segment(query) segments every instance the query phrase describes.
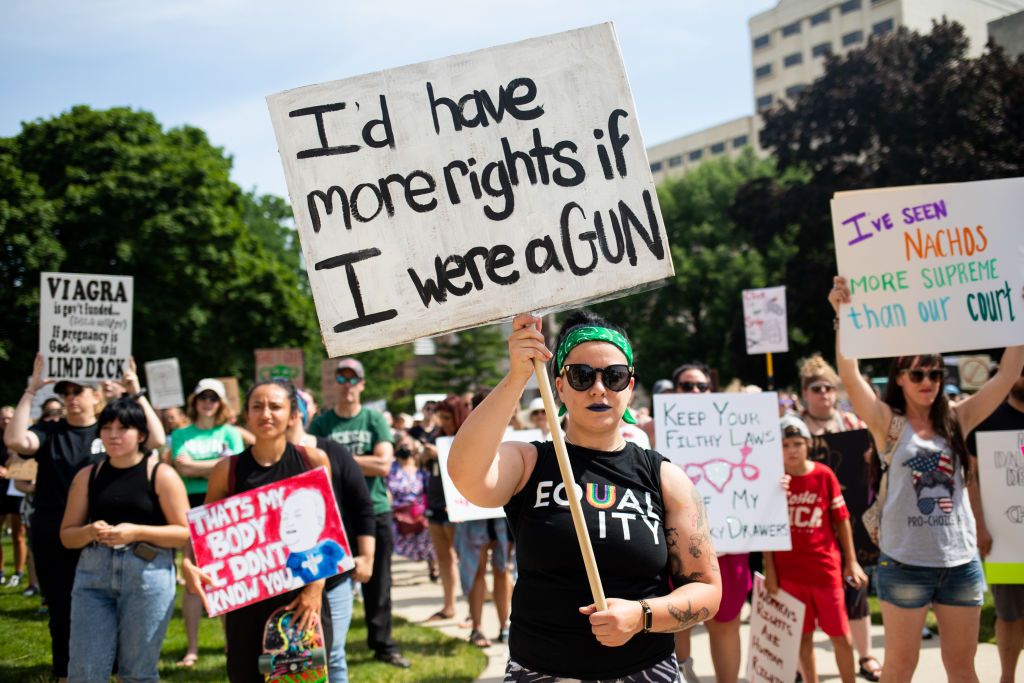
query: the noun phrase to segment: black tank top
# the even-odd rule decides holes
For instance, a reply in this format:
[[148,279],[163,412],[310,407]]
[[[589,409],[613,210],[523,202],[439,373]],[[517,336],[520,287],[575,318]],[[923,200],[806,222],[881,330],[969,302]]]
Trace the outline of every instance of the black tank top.
[[102,520],[111,525],[123,523],[157,526],[162,526],[167,524],[155,490],[156,472],[161,463],[157,463],[149,476],[149,457],[143,457],[137,464],[127,468],[114,468],[107,459],[96,465],[90,475],[88,491],[88,517],[90,521]]
[[280,460],[268,467],[262,466],[253,458],[251,445],[236,456],[232,466],[233,480],[229,482],[229,495],[244,492],[300,474],[308,470],[305,458],[291,443],[286,443],[285,450]]
[[[637,634],[621,647],[605,647],[596,640],[587,618],[577,610],[593,601],[552,442],[534,443],[538,453],[537,463],[525,487],[504,508],[517,545],[519,577],[513,592],[510,643],[510,658],[533,670],[553,676],[587,679],[614,679],[636,673],[672,655],[674,644],[673,634]],[[567,443],[573,473],[581,494],[581,503],[606,596],[634,600],[668,594],[668,553],[664,535],[660,469],[664,456],[629,443],[621,452],[594,451]]]

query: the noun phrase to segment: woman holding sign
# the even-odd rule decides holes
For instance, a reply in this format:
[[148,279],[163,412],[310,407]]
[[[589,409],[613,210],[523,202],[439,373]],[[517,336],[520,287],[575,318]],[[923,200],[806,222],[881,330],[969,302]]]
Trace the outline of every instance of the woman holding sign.
[[[632,422],[628,408],[634,383],[632,350],[623,330],[586,312],[572,314],[563,324],[554,355],[545,347],[538,317],[523,314],[515,318],[509,342],[510,371],[469,418],[454,440],[448,468],[458,488],[471,502],[486,507],[504,506],[517,543],[520,575],[514,590],[509,660],[505,681],[545,682],[561,678],[675,681],[678,675],[671,633],[693,627],[715,615],[721,595],[719,572],[701,499],[684,473],[657,453],[624,441],[619,430],[620,421]],[[593,601],[552,442],[501,442],[505,428],[533,371],[534,358],[543,362],[554,357],[555,387],[567,414],[566,445],[602,580],[609,595],[607,609],[598,611]],[[669,591],[670,579],[679,588]]]
[[[942,659],[950,680],[977,681],[974,665],[984,584],[976,540],[975,520],[965,493],[965,481],[974,469],[963,438],[999,406],[1024,368],[1024,345],[1005,349],[998,371],[975,395],[952,407],[943,391],[943,361],[940,355],[901,356],[892,363],[884,399],[879,399],[859,371],[857,360],[843,357],[837,332],[837,366],[855,411],[866,423],[882,456],[886,491],[881,512],[877,585],[885,629],[885,663],[881,681],[910,682],[918,660],[921,633],[929,606],[934,609],[941,633],[954,635],[941,638]],[[841,304],[851,304],[851,292],[845,277],[836,277],[828,298],[838,316]]]
[[[266,381],[255,384],[246,396],[245,411],[248,426],[255,436],[255,443],[237,456],[220,460],[209,477],[206,499],[207,504],[297,475],[320,466],[330,469],[326,454],[318,448],[304,447],[304,454],[288,441],[288,427],[301,418],[294,385],[278,381]],[[234,683],[248,683],[264,678],[257,668],[266,621],[277,608],[285,606],[296,611],[296,624],[300,630],[319,619],[324,611],[324,580],[318,580],[292,591],[235,610],[225,615],[228,678]],[[199,595],[205,604],[204,585],[213,585],[212,579],[198,568],[188,557],[182,563],[188,590]],[[324,624],[325,650],[329,652],[331,647],[331,628]]]

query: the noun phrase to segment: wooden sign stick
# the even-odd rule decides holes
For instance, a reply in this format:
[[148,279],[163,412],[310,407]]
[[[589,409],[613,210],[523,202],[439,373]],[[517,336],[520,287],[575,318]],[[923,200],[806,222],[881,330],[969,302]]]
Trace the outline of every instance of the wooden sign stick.
[[557,410],[546,369],[546,364],[535,358],[533,362],[538,385],[544,404],[551,438],[555,447],[556,455],[577,537],[582,554],[594,602],[599,611],[605,610],[607,605],[591,541],[587,529],[580,502],[576,495],[576,486],[571,466],[563,437],[559,428]]

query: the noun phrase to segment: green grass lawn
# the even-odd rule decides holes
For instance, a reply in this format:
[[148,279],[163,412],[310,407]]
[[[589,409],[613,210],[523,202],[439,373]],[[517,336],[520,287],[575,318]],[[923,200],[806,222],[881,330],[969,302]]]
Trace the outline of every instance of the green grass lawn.
[[[469,682],[475,680],[486,665],[486,655],[478,648],[466,642],[446,636],[436,629],[417,626],[396,617],[393,636],[414,666],[409,670],[401,670],[375,661],[366,644],[366,629],[361,606],[357,604],[347,643],[350,678],[354,683],[423,681],[428,682]],[[50,642],[46,615],[37,614],[40,598],[24,598],[21,593],[27,583],[16,589],[0,588],[0,683],[45,683],[50,681]],[[161,679],[167,681],[194,682],[226,681],[223,631],[218,619],[203,619],[200,631],[200,659],[196,666],[187,670],[176,669],[174,663],[183,656],[187,644],[179,604],[168,630],[160,662]],[[11,547],[7,536],[3,538],[4,554],[10,574]]]

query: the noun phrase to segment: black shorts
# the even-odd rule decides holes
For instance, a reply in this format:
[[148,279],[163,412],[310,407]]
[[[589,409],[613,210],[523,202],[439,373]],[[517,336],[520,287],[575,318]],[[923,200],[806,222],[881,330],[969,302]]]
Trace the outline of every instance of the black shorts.
[[844,593],[847,616],[849,620],[856,620],[865,618],[869,615],[868,592],[868,586],[866,585],[861,588],[856,588],[844,583]]
[[428,520],[430,524],[447,525],[452,523],[449,520],[446,508],[442,507],[438,508],[428,508],[424,511],[424,515]]
[[206,494],[204,491],[199,493],[189,493],[188,495],[189,505],[190,509],[203,505],[205,502]]
[[[24,497],[16,496],[10,496],[5,493],[0,495],[0,516],[11,514],[20,515],[21,503]],[[7,480],[0,480],[6,489],[7,484]]]

